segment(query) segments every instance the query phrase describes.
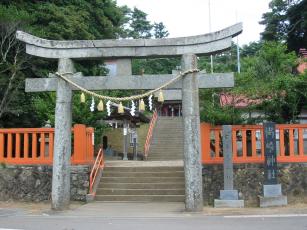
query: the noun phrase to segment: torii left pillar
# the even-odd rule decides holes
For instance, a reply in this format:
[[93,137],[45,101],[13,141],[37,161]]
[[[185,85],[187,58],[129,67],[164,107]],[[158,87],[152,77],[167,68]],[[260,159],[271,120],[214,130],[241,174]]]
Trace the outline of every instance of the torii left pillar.
[[[70,169],[71,147],[71,137],[72,115],[72,90],[70,86],[67,82],[62,79],[58,78],[58,81],[56,95],[55,123],[55,132],[53,165],[52,186],[52,209],[60,211],[68,209],[70,201]],[[74,72],[74,67],[73,63],[71,59],[61,58],[58,63],[58,72],[67,76],[72,76]]]

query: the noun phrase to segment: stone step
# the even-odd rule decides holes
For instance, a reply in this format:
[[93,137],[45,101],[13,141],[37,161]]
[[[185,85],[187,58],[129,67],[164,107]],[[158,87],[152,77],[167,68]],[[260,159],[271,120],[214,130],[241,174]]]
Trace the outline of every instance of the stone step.
[[154,149],[163,153],[165,152],[165,153],[169,151],[183,151],[184,146],[179,142],[175,143],[166,144],[156,143],[152,143],[150,146],[150,150],[153,149]]
[[181,117],[158,117],[157,121],[162,122],[168,121],[173,122],[178,122],[183,120],[183,118]]
[[184,170],[182,166],[174,166],[170,167],[164,166],[158,166],[156,167],[105,167],[104,172],[104,173],[109,172],[147,172],[173,172],[182,171]]
[[113,189],[115,188],[108,189],[102,188],[104,189],[97,189],[96,195],[185,195],[185,190],[183,189]]
[[184,146],[179,142],[175,143],[165,144],[157,143],[153,142],[150,147],[152,148],[150,149],[156,149],[160,151],[165,152],[167,152],[163,150],[175,150],[177,151],[183,149]]
[[167,148],[156,148],[155,146],[151,148],[149,152],[152,153],[156,153],[162,155],[180,154],[183,153],[183,149],[177,149],[173,148],[175,149]]
[[163,157],[174,157],[183,156],[183,152],[179,153],[181,152],[170,153],[166,153],[162,154],[161,152],[157,152],[151,151],[153,152],[149,152],[148,156],[152,156]]
[[154,147],[150,149],[150,153],[156,153],[162,155],[169,155],[174,154],[174,155],[178,154],[182,154],[183,152],[183,148],[179,149],[161,148],[158,148]]
[[170,132],[169,129],[167,132],[167,130],[165,131],[160,131],[154,132],[153,136],[156,137],[163,136],[165,136],[174,137],[172,138],[177,137],[183,136],[183,132],[179,131]]
[[165,152],[161,153],[161,151],[150,151],[148,156],[154,156],[167,157],[178,156],[182,156],[184,155],[183,151]]
[[103,176],[106,177],[140,177],[144,178],[145,177],[182,177],[184,176],[184,172],[182,171],[162,172],[127,172],[109,171],[105,171],[107,172],[103,172]]
[[160,137],[158,138],[153,138],[151,144],[155,143],[156,144],[162,144],[166,146],[173,146],[179,144],[183,146],[184,138],[179,137],[177,138]]
[[165,152],[170,151],[180,151],[182,149],[183,151],[183,145],[181,149],[180,146],[181,148],[181,144],[179,144],[179,147],[177,147],[178,145],[175,144],[177,143],[173,143],[170,145],[166,145],[164,146],[160,144],[151,145],[151,149],[155,149],[159,151]]
[[181,160],[184,158],[182,157],[178,157],[174,158],[176,157],[172,158],[163,158],[157,157],[159,158],[148,158],[149,161],[170,161],[177,160]]
[[159,132],[163,132],[174,133],[175,135],[175,131],[182,132],[183,134],[183,127],[174,126],[160,125],[162,126],[157,126],[155,127],[155,131]]
[[115,183],[155,183],[176,182],[181,182],[185,179],[182,177],[142,177],[137,178],[131,177],[106,177],[102,176],[101,181],[101,183],[105,183],[110,182]]
[[171,182],[163,183],[100,183],[98,187],[98,189],[184,189],[185,187],[184,181],[180,182],[172,183]]
[[176,132],[178,133],[162,132],[156,132],[153,134],[153,138],[161,139],[166,138],[175,139],[179,138],[183,138],[184,134],[183,136],[183,133],[180,133]]
[[156,123],[156,126],[154,127],[158,127],[162,126],[160,127],[164,126],[163,127],[167,126],[172,127],[183,127],[183,123],[180,121],[174,121],[176,122],[172,121],[174,122],[170,121],[171,122],[163,121],[165,122],[160,122]]
[[178,139],[182,138],[183,140],[184,135],[180,133],[173,134],[171,133],[154,133],[152,138],[155,139],[161,140],[170,139]]
[[166,137],[165,138],[161,137],[153,137],[152,142],[153,143],[159,143],[167,145],[175,144],[179,144],[183,145],[184,138],[182,137],[174,137],[170,138]]
[[183,156],[183,154],[173,155],[161,155],[149,154],[148,157],[149,161],[151,159],[183,159],[184,154]]
[[183,127],[173,126],[162,125],[160,126],[156,126],[154,130],[158,132],[162,132],[175,133],[175,131],[182,132],[183,132]]
[[183,195],[96,195],[95,199],[98,201],[110,201],[129,202],[131,201],[136,202],[184,202],[185,196]]
[[158,118],[159,122],[161,120],[181,120],[184,118],[177,116],[159,116]]
[[177,139],[182,138],[182,140],[184,135],[180,133],[174,133],[176,134],[168,133],[160,132],[158,133],[154,133],[153,138],[158,139]]
[[183,131],[183,124],[166,124],[168,123],[163,124],[159,123],[160,124],[156,124],[155,128],[159,128],[166,129],[166,127],[170,127],[171,128],[180,130],[181,128]]

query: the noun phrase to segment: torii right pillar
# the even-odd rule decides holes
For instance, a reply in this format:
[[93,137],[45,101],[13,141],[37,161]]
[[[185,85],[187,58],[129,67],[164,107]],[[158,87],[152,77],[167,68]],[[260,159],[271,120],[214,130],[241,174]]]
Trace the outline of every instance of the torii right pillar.
[[[184,76],[182,83],[182,109],[184,133],[184,159],[185,181],[186,184],[185,189],[185,203],[186,211],[199,212],[203,210],[202,177],[201,152],[200,137],[200,127],[199,104],[199,93],[197,73],[192,73]],[[182,71],[184,71],[197,68],[197,57],[193,54],[185,54],[182,56],[181,65]]]

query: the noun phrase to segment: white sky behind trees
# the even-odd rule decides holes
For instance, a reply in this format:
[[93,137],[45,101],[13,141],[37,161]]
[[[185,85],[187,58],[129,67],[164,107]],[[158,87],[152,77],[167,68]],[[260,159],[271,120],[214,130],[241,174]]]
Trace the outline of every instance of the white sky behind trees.
[[[131,8],[136,7],[148,14],[148,20],[152,22],[163,22],[170,34],[169,37],[175,37],[188,36],[209,33],[209,0],[117,0],[118,5],[126,5]],[[234,24],[237,22],[243,22],[243,32],[239,37],[239,45],[246,44],[253,41],[258,41],[260,38],[260,34],[263,30],[265,26],[259,25],[263,13],[269,11],[268,5],[271,0],[210,0],[211,6],[211,32],[216,31]]]

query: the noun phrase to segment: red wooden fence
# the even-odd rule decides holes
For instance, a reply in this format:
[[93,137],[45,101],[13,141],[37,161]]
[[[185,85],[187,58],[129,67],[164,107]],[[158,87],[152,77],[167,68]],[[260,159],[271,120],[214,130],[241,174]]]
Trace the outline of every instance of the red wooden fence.
[[[53,161],[54,143],[54,128],[15,128],[11,129],[0,129],[0,162],[3,162],[7,164],[21,164],[25,165],[42,164],[51,165]],[[84,125],[80,124],[76,124],[72,130],[72,151],[71,164],[91,164],[94,160],[94,128],[88,128]]]
[[[264,145],[263,141],[264,139],[263,126],[259,125],[233,125],[232,132],[233,159],[234,163],[264,163]],[[277,161],[281,163],[294,162],[307,162],[307,124],[284,124],[280,125],[276,125],[276,137]],[[201,126],[201,136],[202,158],[202,164],[215,164],[223,162],[222,143],[222,126],[211,126],[210,124],[202,123]]]

